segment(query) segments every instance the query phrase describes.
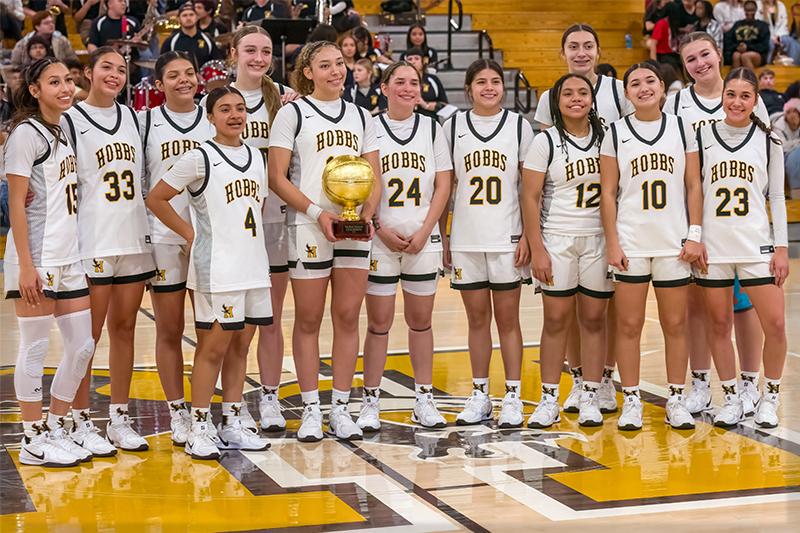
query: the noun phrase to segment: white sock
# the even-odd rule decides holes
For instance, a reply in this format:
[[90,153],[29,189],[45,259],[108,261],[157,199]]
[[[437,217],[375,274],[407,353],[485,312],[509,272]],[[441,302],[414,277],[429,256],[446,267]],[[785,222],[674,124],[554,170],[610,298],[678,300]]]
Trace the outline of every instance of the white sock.
[[584,381],[583,384],[583,390],[586,392],[594,392],[596,393],[599,389],[601,385],[601,383],[597,382],[592,382]]
[[781,379],[773,379],[765,378],[764,396],[772,400],[777,400],[779,396],[779,390]]
[[677,396],[682,400],[684,392],[685,384],[678,384],[668,383],[668,388],[670,397]]
[[603,372],[602,383],[604,384],[611,383],[613,379],[615,368],[614,366],[605,366]]
[[109,404],[109,410],[110,420],[112,424],[124,421],[124,416],[128,415],[128,403],[122,404]]
[[481,393],[488,395],[489,383],[489,377],[485,378],[473,378],[473,389],[472,394]]
[[183,397],[169,402],[167,402],[170,408],[170,412],[172,416],[176,416],[181,410],[189,410],[185,403],[185,398]]
[[372,402],[376,402],[379,400],[380,392],[380,388],[378,387],[373,388],[364,386],[363,389],[362,396],[364,403]]
[[542,390],[541,401],[545,401],[547,399],[557,402],[559,397],[559,384],[546,383],[542,382]]
[[72,409],[73,422],[77,428],[81,424],[87,422],[92,425],[90,410],[88,409]]
[[432,384],[421,384],[415,383],[415,397],[417,401],[424,400],[433,400],[432,391]]
[[48,429],[52,431],[58,428],[65,428],[66,420],[66,416],[61,416],[48,412],[46,426],[47,424]]
[[351,390],[341,391],[334,388],[331,395],[331,404],[332,408],[343,405],[345,406],[349,403],[350,391]]
[[29,438],[33,438],[37,435],[47,431],[47,427],[44,423],[43,419],[40,419],[36,421],[23,421],[23,427],[25,436]]
[[304,406],[311,405],[319,405],[319,390],[315,388],[315,390],[304,392],[301,391],[301,399],[304,405]]
[[278,401],[279,385],[273,386],[263,385],[261,388],[262,397],[265,397],[267,402],[273,402]]
[[192,423],[193,426],[200,423],[211,423],[211,417],[210,408],[201,408],[191,407]]
[[742,388],[749,387],[753,387],[757,388],[759,380],[759,372],[748,372],[742,371],[740,375],[740,384]]
[[710,370],[691,370],[692,378],[692,388],[698,388],[703,387],[707,388],[710,387]]
[[505,385],[506,391],[505,398],[519,398],[521,390],[521,380],[514,381],[510,380],[506,380]]
[[625,401],[629,401],[629,397],[630,398],[634,398],[640,401],[639,385],[634,387],[622,387],[623,396]]
[[730,380],[720,382],[725,396],[732,395],[738,396],[739,393],[737,384],[737,380],[735,378]]

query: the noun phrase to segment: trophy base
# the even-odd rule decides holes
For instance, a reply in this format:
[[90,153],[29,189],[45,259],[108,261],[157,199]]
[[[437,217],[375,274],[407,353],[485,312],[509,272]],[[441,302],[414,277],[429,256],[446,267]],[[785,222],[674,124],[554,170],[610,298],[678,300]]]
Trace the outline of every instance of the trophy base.
[[359,220],[355,221],[334,221],[332,227],[334,236],[339,239],[362,238],[369,236],[369,232],[368,223],[363,220]]

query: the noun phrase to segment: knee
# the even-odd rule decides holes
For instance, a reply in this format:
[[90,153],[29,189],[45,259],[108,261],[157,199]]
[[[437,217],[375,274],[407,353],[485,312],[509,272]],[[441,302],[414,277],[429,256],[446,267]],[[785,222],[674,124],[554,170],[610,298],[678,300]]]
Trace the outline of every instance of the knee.
[[405,317],[405,321],[409,329],[417,331],[421,331],[426,330],[430,328],[432,324],[432,316],[420,313],[410,313],[406,312]]
[[635,338],[640,336],[644,323],[644,316],[626,316],[618,313],[617,320],[617,325],[616,332],[619,337]]
[[767,326],[762,326],[765,336],[766,337],[773,341],[781,342],[785,342],[786,338],[785,318],[782,314],[775,316],[773,320],[769,320]]
[[294,324],[295,329],[305,334],[315,334],[319,332],[320,327],[324,311],[324,308],[317,311],[315,310],[310,312],[296,313]]
[[680,312],[675,313],[670,313],[663,316],[659,316],[659,320],[664,330],[674,334],[677,333],[685,333],[687,322],[687,318],[686,313]]
[[601,315],[581,316],[580,321],[580,327],[586,332],[593,334],[605,332],[606,328],[606,316],[602,313]]
[[467,315],[468,323],[470,328],[479,329],[490,328],[492,316],[491,313],[491,308],[478,310],[467,311]]
[[393,324],[393,314],[389,314],[385,315],[381,314],[370,314],[368,318],[368,330],[374,332],[380,333],[387,332],[390,330]]
[[544,315],[543,328],[547,332],[552,334],[557,333],[563,333],[571,326],[573,317],[572,307],[556,312],[552,310],[546,310]]

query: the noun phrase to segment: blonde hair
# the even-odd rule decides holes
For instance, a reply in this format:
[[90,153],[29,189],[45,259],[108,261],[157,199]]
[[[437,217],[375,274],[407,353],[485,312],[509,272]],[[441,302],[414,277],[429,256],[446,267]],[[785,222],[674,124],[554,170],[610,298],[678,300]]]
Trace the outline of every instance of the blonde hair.
[[[269,114],[269,124],[271,125],[277,113],[281,106],[281,100],[280,93],[275,84],[269,75],[272,66],[262,77],[261,82],[261,90],[263,99]],[[238,57],[238,47],[241,40],[245,37],[252,34],[260,34],[266,36],[272,43],[269,33],[260,26],[248,25],[237,31],[233,39],[231,46]],[[232,66],[236,66],[236,61],[232,53],[229,62]]]
[[305,68],[310,68],[314,58],[323,48],[330,47],[340,51],[339,46],[328,41],[320,41],[312,43],[306,44],[302,49],[296,61],[293,77],[293,87],[299,93],[305,96],[309,95],[314,92],[315,86],[313,80],[307,78],[304,73]]
[[359,65],[365,68],[369,75],[369,79],[370,83],[374,83],[378,78],[375,72],[373,62],[368,59],[364,58],[356,61],[354,66]]

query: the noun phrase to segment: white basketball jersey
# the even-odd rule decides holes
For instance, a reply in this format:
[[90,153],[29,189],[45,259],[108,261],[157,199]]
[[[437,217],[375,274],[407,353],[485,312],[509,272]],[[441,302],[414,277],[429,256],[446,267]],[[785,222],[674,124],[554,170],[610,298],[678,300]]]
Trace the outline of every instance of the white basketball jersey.
[[137,120],[133,110],[115,103],[116,111],[116,124],[110,129],[99,124],[92,115],[95,111],[81,102],[62,114],[73,144],[77,161],[78,181],[78,232],[80,252],[82,259],[151,252],[148,221],[141,187],[142,151]]
[[[406,236],[410,236],[422,227],[428,214],[433,196],[436,171],[434,144],[436,120],[419,114],[414,115],[414,127],[409,137],[405,139],[398,138],[387,122],[385,116],[382,114],[375,117],[376,135],[380,145],[382,192],[378,213],[383,224]],[[438,224],[436,224],[422,252],[441,251],[442,247]],[[390,252],[378,238],[373,244],[386,253]]]
[[627,257],[653,257],[678,255],[688,231],[688,223],[684,180],[685,160],[685,140],[680,118],[663,113],[659,132],[654,139],[644,139],[634,130],[628,116],[612,124],[608,134],[613,136],[620,173],[618,195],[617,229],[620,244]]
[[[52,267],[69,265],[80,260],[77,237],[77,169],[74,151],[65,138],[57,139],[45,128],[35,120],[26,120],[11,133],[12,138],[27,128],[32,128],[45,139],[48,145],[47,151],[35,160],[30,175],[28,188],[35,195],[25,210],[28,227],[28,244],[33,265],[39,267]],[[9,231],[6,244],[5,261],[11,264],[20,264],[13,236],[13,232]]]
[[[292,152],[289,177],[292,183],[312,201],[326,211],[339,214],[342,208],[329,200],[323,191],[322,184],[322,175],[328,161],[336,156],[345,155],[361,156],[365,137],[366,119],[358,107],[341,99],[340,115],[334,117],[326,114],[305,97],[288,104],[294,107],[297,114],[297,126],[295,138],[295,146]],[[315,219],[289,208],[288,213],[288,221],[289,225],[304,224],[316,224]]]
[[[251,147],[258,150],[266,165],[268,154],[270,126],[269,113],[264,101],[262,91],[243,92],[247,110],[247,125],[241,136],[242,140]],[[263,216],[263,223],[286,222],[286,203],[275,194],[270,194],[267,198]],[[279,91],[283,94],[283,86],[278,85]]]
[[[714,103],[697,95],[693,85],[669,97],[662,111],[681,117],[685,125],[690,123],[694,132],[703,126],[724,119],[725,115],[720,97]],[[753,111],[764,123],[769,124],[769,116],[761,98],[759,99]]]
[[193,243],[187,280],[187,287],[204,293],[216,293],[266,287],[270,286],[268,255],[264,243],[261,213],[264,195],[268,193],[266,172],[261,155],[247,145],[248,160],[244,166],[235,165],[215,142],[209,141],[197,148],[204,157],[205,177],[203,184],[194,191],[189,190],[195,239]]
[[[144,123],[144,135],[142,139],[145,157],[145,179],[148,194],[173,165],[187,152],[195,148],[215,135],[215,130],[208,120],[204,108],[197,106],[194,121],[185,128],[175,122],[165,104],[139,114],[139,120]],[[176,233],[168,228],[148,210],[148,219],[151,231],[152,243],[181,245],[187,242]],[[171,205],[184,221],[190,223],[190,215],[188,195],[183,191],[170,200]]]
[[523,231],[520,204],[519,150],[522,132],[522,117],[515,113],[505,110],[496,129],[486,138],[477,133],[470,119],[471,111],[455,115],[445,127],[451,128],[451,140],[456,183],[451,230],[451,250],[469,252],[498,252],[515,251]]
[[577,143],[574,137],[566,134],[566,140],[563,144],[556,128],[550,128],[544,131],[552,153],[544,184],[540,217],[543,230],[553,234],[580,236],[603,234],[599,205],[601,194],[599,160],[599,147],[594,135]]
[[766,134],[753,124],[746,138],[737,146],[729,146],[720,138],[716,124],[710,124],[698,129],[698,145],[700,156],[704,196],[703,237],[710,263],[745,262],[768,262],[774,250],[766,204],[766,197],[768,190],[768,163],[770,142]]

